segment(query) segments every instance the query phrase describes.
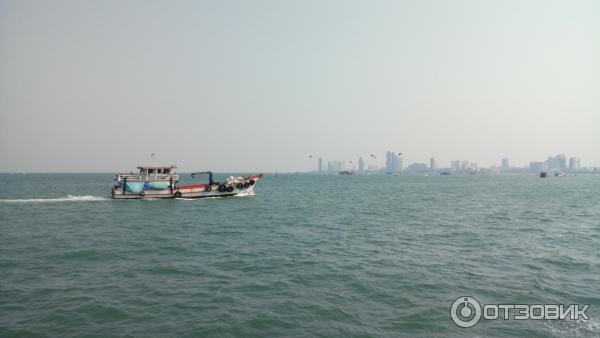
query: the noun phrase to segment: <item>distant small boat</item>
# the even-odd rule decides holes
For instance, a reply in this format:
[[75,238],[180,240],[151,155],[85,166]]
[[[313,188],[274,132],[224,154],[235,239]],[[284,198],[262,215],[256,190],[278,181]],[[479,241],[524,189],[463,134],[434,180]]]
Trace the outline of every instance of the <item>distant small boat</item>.
[[354,174],[354,171],[353,171],[343,170],[345,171],[340,171],[339,174],[342,175],[350,175]]
[[540,172],[539,177],[541,178],[545,178],[549,177],[549,173],[545,171],[541,171],[543,172]]
[[448,171],[444,171],[440,172],[440,175],[450,175],[452,174]]
[[567,175],[563,172],[555,172],[554,176],[557,177],[562,177]]

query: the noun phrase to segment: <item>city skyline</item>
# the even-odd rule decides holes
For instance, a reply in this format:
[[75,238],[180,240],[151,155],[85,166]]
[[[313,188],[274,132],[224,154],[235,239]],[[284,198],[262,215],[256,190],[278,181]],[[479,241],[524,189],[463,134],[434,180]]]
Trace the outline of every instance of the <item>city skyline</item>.
[[428,163],[420,162],[411,162],[404,168],[404,159],[401,153],[395,153],[387,150],[386,155],[385,163],[381,166],[371,162],[369,165],[370,169],[365,170],[362,157],[358,158],[359,167],[346,167],[346,163],[352,166],[353,160],[329,160],[327,168],[323,168],[321,164],[325,160],[321,157],[318,158],[319,164],[317,172],[335,172],[348,169],[360,172],[365,171],[375,171],[393,173],[398,173],[403,171],[412,172],[416,172],[438,170],[442,171],[446,170],[470,172],[476,172],[482,170],[498,172],[521,172],[526,169],[532,172],[549,171],[560,171],[575,172],[581,170],[596,170],[597,166],[581,166],[581,157],[573,156],[568,157],[563,154],[552,155],[541,161],[533,160],[524,165],[511,165],[510,159],[507,157],[500,158],[497,164],[489,166],[481,166],[476,162],[472,162],[468,160],[451,160],[447,166],[440,166],[434,157],[429,158]]
[[[378,156],[372,153],[367,156],[359,156],[355,159],[342,160],[338,159],[328,159],[322,156],[308,155],[309,163],[308,168],[301,168],[289,170],[280,170],[273,168],[262,172],[297,172],[301,171],[310,172],[336,172],[344,170],[367,171],[377,171],[394,172],[411,171],[408,167],[412,165],[423,165],[430,171],[433,163],[434,170],[443,170],[472,171],[496,169],[500,170],[525,169],[535,167],[536,171],[553,170],[572,171],[576,170],[600,168],[600,165],[595,165],[591,163],[583,162],[579,156],[562,154],[548,155],[541,159],[537,159],[515,164],[509,157],[498,158],[497,162],[489,165],[482,165],[478,162],[467,159],[455,159],[444,162],[435,157],[417,160],[406,160],[405,154],[392,152],[388,150],[384,156]],[[84,172],[119,172],[119,170],[95,170],[90,170],[73,171],[65,170],[0,170],[0,173],[21,173]],[[176,163],[170,163],[154,158],[155,154],[148,155],[148,160],[140,163],[146,165],[176,165]],[[177,167],[184,170],[192,172],[194,168]],[[238,172],[227,170],[213,170],[217,172]],[[126,168],[121,172],[130,170]]]

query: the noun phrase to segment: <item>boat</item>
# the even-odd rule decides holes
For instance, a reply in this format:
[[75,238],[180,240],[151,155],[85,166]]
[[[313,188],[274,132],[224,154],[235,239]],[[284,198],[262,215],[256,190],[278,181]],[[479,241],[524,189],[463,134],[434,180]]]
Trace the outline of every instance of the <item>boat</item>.
[[567,175],[564,172],[558,171],[556,172],[555,172],[554,176],[557,177],[563,177]]
[[252,192],[256,182],[262,178],[263,174],[243,176],[230,176],[223,182],[217,182],[213,181],[213,173],[209,171],[192,173],[192,178],[203,174],[207,174],[209,179],[207,183],[198,183],[178,186],[179,176],[176,172],[176,166],[140,166],[137,175],[132,172],[128,174],[116,174],[114,185],[111,192],[112,198],[117,199],[150,199],[183,198],[226,197]]
[[543,172],[540,172],[539,177],[541,178],[545,178],[549,177],[549,173],[545,171],[541,171]]
[[445,176],[450,175],[451,175],[451,172],[449,171],[441,171],[440,174],[441,175]]
[[208,175],[208,183],[199,183],[180,186],[176,187],[173,198],[195,198],[222,197],[233,196],[243,194],[247,194],[253,191],[254,186],[263,176],[263,174],[243,176],[230,176],[223,182],[217,182],[213,181],[213,173],[209,171],[200,172],[192,173],[192,178],[204,174]]
[[163,198],[173,198],[176,184],[179,180],[179,176],[176,172],[176,166],[138,166],[139,172],[135,175],[133,171],[128,174],[116,174],[113,188],[111,192],[112,198],[117,199]]
[[342,175],[350,175],[354,174],[354,171],[344,170],[342,171],[340,171],[339,174]]

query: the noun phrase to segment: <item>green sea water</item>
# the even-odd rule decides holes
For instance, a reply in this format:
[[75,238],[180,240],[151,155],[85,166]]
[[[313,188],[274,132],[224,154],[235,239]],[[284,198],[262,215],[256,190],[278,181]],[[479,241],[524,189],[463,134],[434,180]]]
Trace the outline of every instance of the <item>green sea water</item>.
[[[278,337],[519,336],[600,336],[600,176],[584,175],[541,179],[533,175],[481,176],[301,175],[268,175],[256,185],[254,196],[193,200],[111,201],[112,174],[0,174],[0,337]],[[473,296],[483,304],[589,304],[589,320],[483,320],[471,328],[460,328],[451,321],[450,306],[459,296]]]

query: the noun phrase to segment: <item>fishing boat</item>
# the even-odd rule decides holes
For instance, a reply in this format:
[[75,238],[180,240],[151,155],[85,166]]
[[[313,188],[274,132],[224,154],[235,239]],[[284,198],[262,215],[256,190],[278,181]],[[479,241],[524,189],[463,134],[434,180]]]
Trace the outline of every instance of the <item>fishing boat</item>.
[[213,181],[213,173],[209,171],[192,173],[192,178],[202,174],[207,174],[209,179],[207,183],[200,183],[178,186],[179,176],[176,172],[176,166],[139,166],[139,173],[135,174],[131,172],[128,174],[116,174],[113,188],[111,194],[114,199],[150,199],[173,198],[194,198],[217,197],[224,197],[250,193],[257,181],[263,177],[263,174],[243,176],[230,176],[223,182],[217,182]]
[[209,171],[200,172],[192,173],[192,178],[205,174],[208,175],[208,183],[199,183],[188,185],[177,186],[174,193],[174,198],[196,198],[219,197],[235,196],[236,195],[247,194],[253,191],[254,186],[263,176],[263,174],[243,176],[230,176],[223,182],[217,182],[213,181],[213,173]]
[[136,168],[140,171],[136,174],[132,172],[128,174],[116,174],[113,188],[111,194],[113,199],[129,199],[152,198],[173,198],[176,185],[179,179],[175,166],[140,166]]

